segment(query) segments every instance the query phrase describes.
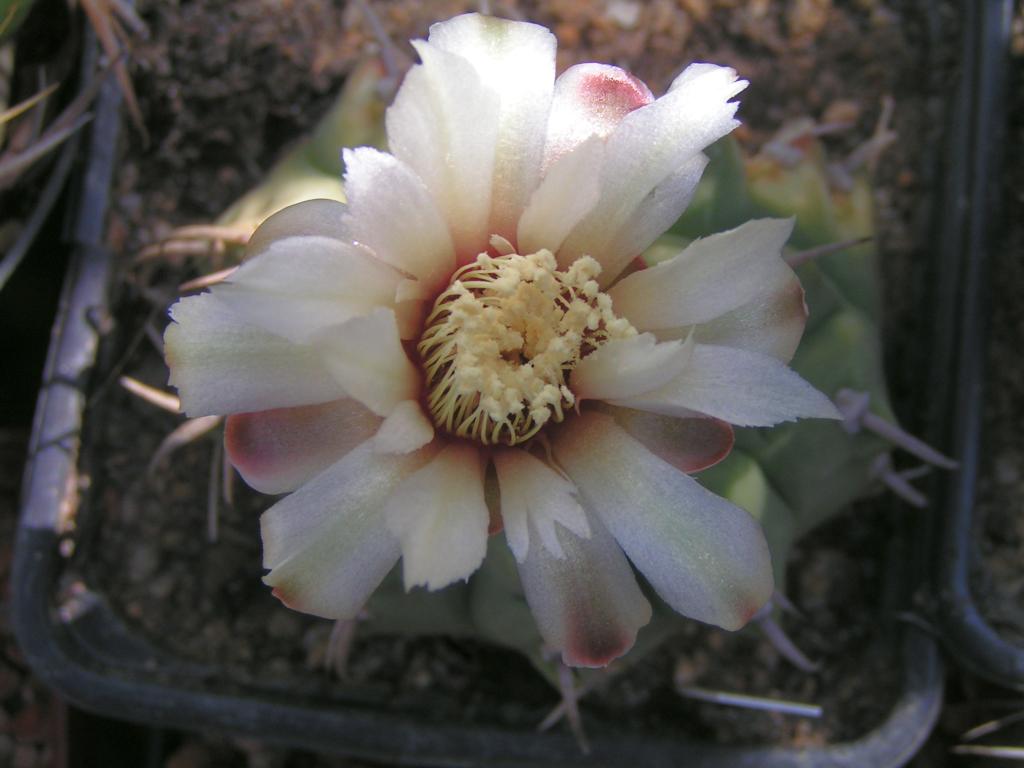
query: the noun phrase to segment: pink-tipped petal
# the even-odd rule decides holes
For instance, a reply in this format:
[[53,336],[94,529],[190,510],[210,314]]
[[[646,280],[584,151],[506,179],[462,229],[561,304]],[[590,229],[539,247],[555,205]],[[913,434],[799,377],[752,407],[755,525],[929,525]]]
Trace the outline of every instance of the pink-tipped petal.
[[730,347],[694,344],[692,355],[682,373],[660,388],[633,397],[617,400],[612,404],[668,415],[686,415],[695,411],[741,426],[768,426],[801,418],[842,419],[831,400],[808,383],[779,360],[768,355]]
[[599,137],[590,137],[560,157],[548,169],[543,180],[530,198],[517,227],[517,241],[520,252],[526,254],[545,248],[555,254],[571,230],[591,209],[597,202],[600,194],[599,181],[604,152],[604,143]]
[[538,458],[520,449],[496,450],[493,459],[500,487],[500,505],[504,528],[510,549],[520,563],[524,561],[531,546],[544,546],[553,557],[564,557],[556,532],[559,525],[583,538],[589,537],[590,531],[585,514],[576,497],[576,490],[572,483]]
[[635,272],[624,278],[609,291],[617,314],[628,319],[640,331],[653,331],[705,323],[762,297],[792,273],[781,257],[782,248],[792,232],[794,221],[790,219],[762,219],[747,222],[732,230],[696,240],[676,256],[653,267]]
[[408,400],[399,403],[383,422],[373,441],[374,450],[381,453],[409,453],[422,447],[431,441],[434,435],[433,425],[417,401]]
[[484,88],[500,97],[495,145],[489,231],[512,239],[519,218],[539,180],[547,122],[554,87],[556,42],[554,35],[543,26],[474,14],[465,14],[434,25],[430,29],[429,44],[468,61],[476,71]]
[[424,183],[407,165],[391,155],[366,147],[344,150],[345,184],[349,202],[346,222],[354,240],[369,247],[381,260],[415,277],[426,292],[438,290],[454,269],[455,260],[454,249],[446,223]]
[[392,310],[380,308],[362,317],[354,318],[340,325],[326,330],[317,336],[316,343],[323,356],[324,364],[349,396],[355,398],[379,415],[387,416],[400,402],[418,398],[420,386],[420,375],[407,356],[401,342],[395,314]]
[[729,454],[734,444],[734,432],[731,425],[719,419],[703,417],[676,418],[629,408],[602,405],[598,409],[614,418],[616,423],[658,457],[685,473],[695,473],[717,464]]
[[170,369],[169,383],[178,390],[183,410],[191,417],[214,414],[220,415],[326,402],[344,397],[346,393],[324,365],[317,351],[312,346],[295,344],[245,321],[211,293],[180,299],[170,310],[172,321],[164,335],[166,361]]
[[670,606],[687,616],[732,630],[742,627],[769,599],[774,587],[769,551],[761,527],[747,512],[706,490],[698,482],[657,457],[602,413],[584,413],[554,437],[555,455],[579,489],[587,510],[598,516],[635,565]]
[[582,538],[564,529],[555,529],[563,557],[556,557],[545,547],[531,547],[524,561],[519,564],[519,572],[526,599],[546,645],[560,653],[564,664],[577,667],[604,667],[633,647],[638,629],[648,623],[652,615],[651,606],[639,589],[634,574],[621,550],[598,519],[590,519],[590,538]]
[[545,148],[545,166],[549,167],[555,161],[591,137],[604,140],[618,125],[627,114],[654,101],[653,94],[642,81],[618,67],[595,63],[583,63],[568,68],[556,81],[547,130],[547,142]]
[[354,449],[341,460],[280,501],[263,514],[260,521],[264,548],[264,567],[272,569],[263,580],[274,589],[274,594],[289,607],[326,618],[349,619],[357,615],[370,595],[398,560],[400,553],[398,541],[388,529],[381,509],[384,498],[402,479],[421,466],[431,455],[425,450],[413,454],[383,456],[364,445]]
[[[730,101],[747,83],[737,80],[734,70],[697,63],[689,67],[673,84],[668,94],[626,115],[608,137],[601,179],[602,198],[566,239],[559,254],[559,262],[565,266],[584,254],[592,255],[604,267],[599,279],[602,288],[610,285],[634,256],[647,247],[686,206],[703,169],[702,150],[739,124],[733,118],[738,104]],[[649,214],[644,209],[655,202],[655,213]]]
[[372,436],[382,420],[353,399],[345,398],[327,403],[231,415],[226,419],[224,439],[230,461],[250,486],[261,493],[278,494],[292,491],[329,466],[335,463],[351,450]]
[[404,580],[407,590],[417,585],[436,590],[456,581],[467,579],[479,566],[485,556],[489,517],[484,495],[484,463],[476,446],[465,443],[453,443],[444,448],[432,461],[399,484],[385,501],[384,510],[389,528],[401,542]]
[[627,338],[608,341],[579,362],[572,372],[570,382],[571,389],[578,399],[619,399],[632,397],[659,388],[680,374],[686,367],[693,344],[677,340],[658,342],[654,335],[649,333]]

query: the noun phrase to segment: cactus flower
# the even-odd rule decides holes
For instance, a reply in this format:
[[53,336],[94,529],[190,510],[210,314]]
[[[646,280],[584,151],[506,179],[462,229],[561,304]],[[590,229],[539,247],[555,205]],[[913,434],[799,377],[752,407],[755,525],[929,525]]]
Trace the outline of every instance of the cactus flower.
[[344,152],[346,204],[318,199],[289,207],[268,219],[252,236],[245,261],[227,282],[176,303],[165,339],[170,378],[188,415],[227,414],[225,443],[234,466],[255,490],[284,496],[261,517],[266,582],[287,606],[329,618],[353,618],[400,558],[406,587],[437,589],[471,576],[484,560],[488,536],[503,529],[543,640],[571,666],[602,666],[626,652],[652,612],[631,563],[670,607],[685,615],[733,630],[745,624],[773,593],[772,571],[764,534],[750,514],[706,490],[689,475],[722,459],[733,445],[732,425],[765,426],[801,417],[837,418],[833,403],[787,368],[807,318],[800,283],[780,255],[793,222],[763,219],[695,242],[662,265],[636,270],[633,260],[684,211],[707,161],[702,149],[737,126],[733,97],[747,85],[729,69],[702,63],[688,66],[660,99],[627,71],[600,64],[578,64],[555,78],[555,38],[543,27],[468,14],[433,26],[385,117],[390,154],[363,147]]

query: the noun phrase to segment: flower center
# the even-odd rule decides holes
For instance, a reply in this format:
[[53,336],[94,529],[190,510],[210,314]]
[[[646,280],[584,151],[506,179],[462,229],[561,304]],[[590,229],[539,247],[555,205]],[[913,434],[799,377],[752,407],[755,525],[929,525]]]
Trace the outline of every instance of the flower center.
[[426,381],[428,407],[436,426],[452,434],[488,444],[518,445],[534,437],[548,421],[559,422],[577,402],[566,381],[578,361],[609,340],[637,334],[629,322],[613,315],[610,297],[600,291],[595,280],[601,265],[584,255],[565,270],[559,270],[554,256],[545,249],[526,256],[512,253],[493,257],[485,253],[453,274],[452,283],[436,299],[418,346]]

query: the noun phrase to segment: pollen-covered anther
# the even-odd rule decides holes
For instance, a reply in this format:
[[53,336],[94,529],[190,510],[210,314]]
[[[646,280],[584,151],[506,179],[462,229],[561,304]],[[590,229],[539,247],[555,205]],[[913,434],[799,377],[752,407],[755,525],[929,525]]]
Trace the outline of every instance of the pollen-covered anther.
[[496,256],[484,253],[455,273],[449,286],[437,298],[418,346],[426,383],[428,408],[438,429],[485,444],[520,445],[535,436],[546,424],[560,422],[577,403],[567,380],[578,361],[609,340],[636,335],[636,330],[626,321],[614,315],[610,298],[599,291],[596,279],[601,266],[587,255],[575,261],[567,270],[559,270],[554,256],[546,249],[527,255],[512,253]]

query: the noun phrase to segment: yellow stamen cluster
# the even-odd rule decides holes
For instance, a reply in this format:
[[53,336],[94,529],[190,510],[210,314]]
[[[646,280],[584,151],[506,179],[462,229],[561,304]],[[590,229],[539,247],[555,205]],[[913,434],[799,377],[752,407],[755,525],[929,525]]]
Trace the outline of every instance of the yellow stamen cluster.
[[579,360],[608,340],[636,335],[636,331],[626,320],[614,317],[609,296],[600,292],[595,278],[601,267],[592,257],[581,257],[566,270],[559,270],[554,256],[545,249],[529,255],[509,254],[493,257],[485,253],[455,273],[448,288],[437,298],[418,346],[426,379],[428,408],[437,427],[458,436],[490,444],[518,445],[532,438],[548,421],[560,422],[577,401],[567,385],[567,377]]

